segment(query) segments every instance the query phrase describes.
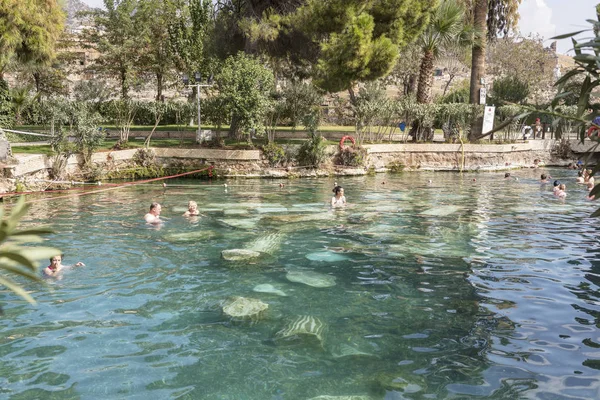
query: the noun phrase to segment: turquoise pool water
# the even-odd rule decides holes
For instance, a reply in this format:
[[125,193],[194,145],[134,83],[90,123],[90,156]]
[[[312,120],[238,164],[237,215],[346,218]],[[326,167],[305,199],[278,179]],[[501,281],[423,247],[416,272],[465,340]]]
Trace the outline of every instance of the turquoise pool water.
[[[585,200],[585,190],[574,184],[575,173],[561,169],[549,173],[567,183],[569,194],[565,202],[553,197],[550,186],[537,183],[540,170],[514,171],[519,180],[505,180],[502,173],[477,174],[423,173],[335,179],[345,187],[349,208],[332,211],[327,207],[334,179],[281,181],[238,180],[213,182],[186,180],[171,182],[165,190],[158,184],[103,192],[99,194],[35,203],[23,226],[46,221],[58,231],[49,237],[51,243],[65,251],[65,264],[83,261],[88,266],[67,272],[62,279],[49,281],[47,286],[23,282],[39,304],[33,307],[4,290],[0,295],[5,314],[0,319],[0,397],[15,399],[293,399],[309,399],[319,396],[363,396],[374,399],[585,399],[600,398],[599,262],[598,221],[587,217],[599,205]],[[250,319],[230,318],[222,312],[228,300],[237,296],[258,299],[269,306],[262,314]],[[159,201],[168,220],[158,228],[148,227],[141,220],[151,201]],[[262,256],[246,261],[224,261],[220,252],[232,249],[257,249]],[[321,327],[310,334],[284,337],[301,316]],[[182,217],[188,200],[196,200],[205,216],[191,220]],[[256,290],[257,285],[272,285],[271,293]]]

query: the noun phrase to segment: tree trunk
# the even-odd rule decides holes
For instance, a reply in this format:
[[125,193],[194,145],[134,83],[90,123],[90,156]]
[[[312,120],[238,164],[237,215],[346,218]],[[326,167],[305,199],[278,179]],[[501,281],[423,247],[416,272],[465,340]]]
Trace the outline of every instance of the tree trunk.
[[230,138],[233,138],[238,141],[242,139],[242,137],[239,126],[239,117],[234,113],[231,119],[229,135]]
[[432,99],[433,74],[434,68],[434,55],[432,51],[428,50],[424,54],[421,62],[417,92],[417,102],[426,104],[431,103]]
[[[479,94],[482,86],[481,81],[485,74],[485,60],[487,21],[488,0],[476,0],[473,13],[474,17],[474,27],[476,31],[480,32],[480,38],[474,45],[472,51],[472,63],[470,85],[470,104],[479,104]],[[482,124],[482,119],[475,115],[471,124],[471,130],[469,136],[469,140],[473,140],[481,134]]]
[[157,86],[157,90],[156,101],[162,101],[163,78],[163,74],[159,72],[156,73]]
[[119,76],[120,74],[120,80],[122,95],[122,99],[127,99],[128,97],[128,90],[127,77],[127,73],[125,70],[121,70]]
[[444,96],[445,96],[450,85],[452,81],[455,77],[455,75],[450,74],[450,77],[444,88],[443,95]]
[[38,72],[34,72],[33,75],[34,80],[36,89],[36,93],[38,94],[38,102],[41,97],[40,94],[41,84],[41,80],[40,73]]
[[410,74],[404,79],[403,84],[403,94],[406,95],[410,95],[415,93],[416,91],[418,80],[417,81],[417,76],[414,74]]

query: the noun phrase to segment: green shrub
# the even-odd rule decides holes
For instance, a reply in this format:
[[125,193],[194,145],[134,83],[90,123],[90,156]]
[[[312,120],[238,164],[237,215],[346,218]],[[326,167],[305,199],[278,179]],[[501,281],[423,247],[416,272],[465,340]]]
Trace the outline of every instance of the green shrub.
[[494,81],[492,91],[491,91],[489,103],[498,105],[505,103],[515,103],[519,104],[524,102],[529,95],[530,91],[529,86],[526,82],[521,81],[517,76],[505,76]]
[[367,150],[359,146],[354,146],[352,147],[345,147],[339,151],[336,157],[336,164],[338,165],[358,167],[359,166],[363,166],[366,160]]
[[144,148],[140,148],[133,155],[132,159],[136,165],[147,168],[155,164],[155,154],[152,149]]
[[327,158],[326,146],[326,139],[319,134],[315,134],[302,144],[298,152],[297,158],[300,165],[307,166],[313,166],[317,167],[324,163]]
[[9,92],[8,85],[4,79],[0,79],[0,128],[11,128],[14,123],[14,115],[11,102],[11,96]]
[[271,167],[275,167],[281,164],[285,160],[286,156],[285,152],[282,146],[275,143],[268,143],[262,147],[263,153],[268,160]]

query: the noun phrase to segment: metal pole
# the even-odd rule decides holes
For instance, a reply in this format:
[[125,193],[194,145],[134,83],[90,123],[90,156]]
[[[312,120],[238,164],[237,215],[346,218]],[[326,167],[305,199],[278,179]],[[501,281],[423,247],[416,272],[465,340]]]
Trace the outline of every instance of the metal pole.
[[198,124],[197,141],[199,142],[201,139],[201,114],[200,95],[200,83],[199,83],[195,86],[197,86],[197,112]]

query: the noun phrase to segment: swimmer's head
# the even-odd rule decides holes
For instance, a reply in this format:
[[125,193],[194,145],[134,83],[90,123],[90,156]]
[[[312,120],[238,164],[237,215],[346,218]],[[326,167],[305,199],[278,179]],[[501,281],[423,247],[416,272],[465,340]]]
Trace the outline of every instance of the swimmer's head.
[[559,189],[564,191],[565,189],[566,191],[566,185],[564,184],[560,184],[559,187]]
[[545,174],[541,174],[541,180],[546,180],[547,179],[547,175]]
[[188,204],[188,209],[191,210],[196,210],[197,208],[197,203],[194,201],[189,201]]
[[336,185],[333,190],[332,190],[335,195],[339,195],[338,194],[342,195],[344,194],[344,190],[343,187],[339,186]]
[[504,178],[508,178],[512,175],[508,172],[506,174],[505,172]]
[[150,213],[155,215],[159,215],[161,211],[161,206],[159,203],[155,202],[153,202],[150,207]]
[[560,181],[556,180],[553,182],[553,186],[555,187],[560,185]]

